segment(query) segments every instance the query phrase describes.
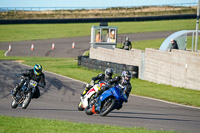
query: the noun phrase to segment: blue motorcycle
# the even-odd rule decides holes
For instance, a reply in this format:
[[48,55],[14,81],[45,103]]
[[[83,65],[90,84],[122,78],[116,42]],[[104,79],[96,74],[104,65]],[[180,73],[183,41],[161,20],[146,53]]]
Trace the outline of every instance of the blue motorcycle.
[[[120,85],[117,85],[103,92],[97,99],[91,100],[91,101],[85,110],[86,114],[89,115],[96,114],[100,114],[101,116],[105,116],[113,110],[116,109],[120,109],[122,106],[123,102],[127,102],[127,97],[125,93],[124,92],[125,88],[124,87]],[[97,102],[94,102],[95,101]]]

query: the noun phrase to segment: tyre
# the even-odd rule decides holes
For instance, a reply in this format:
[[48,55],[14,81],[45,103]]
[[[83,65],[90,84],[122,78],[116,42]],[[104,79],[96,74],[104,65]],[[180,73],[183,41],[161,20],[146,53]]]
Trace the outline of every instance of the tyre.
[[81,61],[85,63],[87,63],[87,58],[82,57]]
[[116,102],[115,98],[111,97],[109,97],[109,98],[105,100],[100,111],[100,115],[103,116],[105,116],[115,108],[116,104],[115,100]]
[[82,65],[81,64],[81,62],[82,56],[78,56],[78,66]]
[[83,111],[84,109],[81,102],[78,104],[78,109],[79,111]]
[[138,66],[126,65],[126,70],[131,71],[139,72],[138,71]]
[[122,64],[118,64],[117,67],[117,69],[123,70],[124,69],[124,65]]
[[85,113],[88,115],[93,115],[92,109],[93,108],[89,106],[85,108]]
[[18,104],[16,100],[14,98],[11,103],[11,107],[14,109],[17,108]]
[[32,92],[28,92],[28,94],[27,94],[25,99],[22,105],[22,109],[26,109],[31,101],[32,96]]

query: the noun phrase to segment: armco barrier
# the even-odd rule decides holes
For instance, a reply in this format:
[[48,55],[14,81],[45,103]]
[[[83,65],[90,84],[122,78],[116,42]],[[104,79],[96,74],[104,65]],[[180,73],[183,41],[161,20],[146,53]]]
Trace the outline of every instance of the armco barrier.
[[184,19],[193,19],[197,17],[196,14],[178,14],[180,15],[175,15],[157,16],[151,16],[137,17],[133,17],[115,18],[80,18],[62,19],[13,19],[1,20],[0,18],[0,24],[41,24],[58,23],[85,23],[102,22],[122,22],[139,21],[148,21],[163,20],[167,20]]
[[100,70],[105,71],[107,67],[108,68],[112,68],[115,74],[120,74],[125,70],[127,70],[131,72],[132,74],[132,78],[138,78],[138,74],[139,70],[138,66],[127,65],[125,64],[120,64],[112,62],[103,61],[89,58],[88,56],[78,56],[78,65],[81,66],[88,67],[86,68]]

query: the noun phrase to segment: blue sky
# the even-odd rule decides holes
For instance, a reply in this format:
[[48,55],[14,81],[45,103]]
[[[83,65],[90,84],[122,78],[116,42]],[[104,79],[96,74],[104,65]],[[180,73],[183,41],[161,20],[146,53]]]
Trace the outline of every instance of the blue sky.
[[107,7],[126,6],[132,6],[151,5],[157,5],[170,4],[189,3],[198,3],[198,0],[97,0],[99,1],[93,0],[0,0],[0,7]]

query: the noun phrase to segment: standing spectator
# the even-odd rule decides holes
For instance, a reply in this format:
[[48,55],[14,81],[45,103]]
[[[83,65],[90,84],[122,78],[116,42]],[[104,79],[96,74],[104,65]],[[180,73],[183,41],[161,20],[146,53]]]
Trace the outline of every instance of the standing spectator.
[[101,41],[100,36],[100,31],[98,31],[98,33],[96,35],[96,42],[100,42]]
[[170,53],[172,49],[179,49],[178,46],[177,41],[173,39],[171,41],[172,46],[171,44]]
[[130,42],[128,37],[126,37],[126,39],[124,43],[123,42],[123,47],[122,48],[126,50],[128,50],[132,49],[132,45],[131,42]]

